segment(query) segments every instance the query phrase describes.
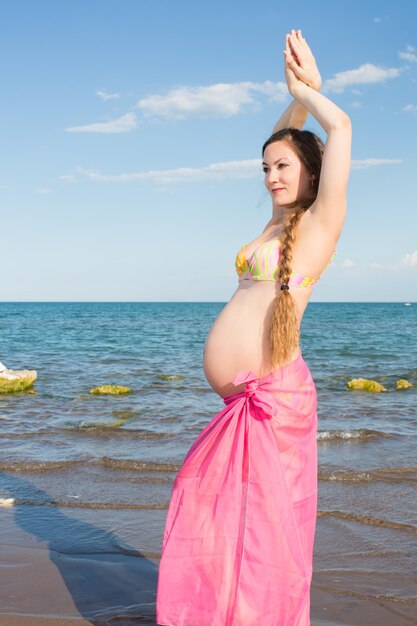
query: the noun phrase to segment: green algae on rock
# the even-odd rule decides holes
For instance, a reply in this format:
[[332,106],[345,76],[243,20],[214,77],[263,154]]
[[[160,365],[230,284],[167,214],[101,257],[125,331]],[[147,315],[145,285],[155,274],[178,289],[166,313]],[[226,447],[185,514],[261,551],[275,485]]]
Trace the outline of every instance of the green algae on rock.
[[37,378],[37,372],[34,370],[12,370],[4,368],[0,373],[0,394],[7,394],[25,391],[31,388]]
[[348,381],[347,385],[349,389],[357,390],[361,390],[373,392],[377,392],[388,391],[385,387],[376,381],[362,378],[359,378]]
[[119,385],[101,385],[103,386],[98,386],[90,390],[89,394],[98,395],[121,395],[131,393],[132,389],[128,387]]
[[117,409],[112,411],[112,415],[120,420],[124,420],[124,421],[132,419],[138,417],[138,411],[136,411],[129,409],[119,410],[121,409]]
[[398,379],[396,383],[396,390],[409,388],[413,386],[410,382],[405,379]]
[[180,375],[166,375],[163,374],[159,375],[159,378],[163,380],[183,380],[184,377]]
[[120,410],[112,411],[112,412],[114,416],[119,418],[118,420],[108,425],[108,427],[118,427],[125,424],[128,421],[137,417],[137,413],[134,411],[127,409],[129,410]]

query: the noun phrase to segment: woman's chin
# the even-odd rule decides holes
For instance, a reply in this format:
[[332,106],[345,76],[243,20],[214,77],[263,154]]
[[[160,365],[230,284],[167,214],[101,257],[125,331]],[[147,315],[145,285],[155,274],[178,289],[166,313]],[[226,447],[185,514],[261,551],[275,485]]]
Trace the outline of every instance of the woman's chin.
[[287,205],[288,207],[288,202],[285,201],[285,199],[282,199],[274,197],[272,199],[273,208],[277,209],[279,208],[284,209]]
[[[272,196],[272,205],[273,209],[280,209],[284,210],[288,208],[292,208],[296,203],[303,203],[303,198],[290,198],[287,196],[284,198]],[[306,201],[304,198],[304,203]]]

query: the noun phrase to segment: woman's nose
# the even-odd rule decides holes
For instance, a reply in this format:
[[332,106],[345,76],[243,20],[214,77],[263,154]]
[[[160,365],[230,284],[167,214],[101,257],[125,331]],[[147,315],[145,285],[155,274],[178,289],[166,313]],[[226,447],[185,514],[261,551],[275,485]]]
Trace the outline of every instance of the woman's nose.
[[265,174],[265,182],[269,184],[274,183],[272,182],[277,182],[278,177],[277,175],[277,171],[271,170]]

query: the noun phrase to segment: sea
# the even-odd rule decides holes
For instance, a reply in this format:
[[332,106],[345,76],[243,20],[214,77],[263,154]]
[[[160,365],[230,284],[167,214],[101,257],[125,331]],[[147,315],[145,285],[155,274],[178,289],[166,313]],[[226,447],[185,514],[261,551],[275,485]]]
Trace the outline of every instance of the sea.
[[[224,306],[223,302],[49,303],[0,303],[0,361],[11,369],[36,369],[38,377],[31,393],[0,395],[0,500],[12,498],[16,510],[21,512],[19,523],[40,542],[46,540],[59,552],[69,555],[139,555],[152,566],[154,584],[172,483],[191,444],[224,403],[206,382],[202,367],[203,345],[212,324]],[[417,622],[417,302],[363,303],[312,303],[306,308],[301,329],[301,351],[315,381],[318,397],[319,500],[312,590],[332,606],[365,603],[391,617],[393,626]],[[133,623],[151,623],[155,588],[145,590],[140,602],[128,597]],[[348,381],[357,378],[373,379],[387,389],[379,393],[348,389]],[[92,388],[106,384],[127,386],[133,390],[129,395],[103,396],[89,394]],[[60,532],[54,532],[44,515],[54,507],[60,511]],[[395,388],[399,379],[406,379],[412,386],[403,390]],[[79,609],[85,617],[92,617],[92,605]],[[325,624],[325,606],[315,609]],[[347,609],[344,624],[366,623],[350,621]]]

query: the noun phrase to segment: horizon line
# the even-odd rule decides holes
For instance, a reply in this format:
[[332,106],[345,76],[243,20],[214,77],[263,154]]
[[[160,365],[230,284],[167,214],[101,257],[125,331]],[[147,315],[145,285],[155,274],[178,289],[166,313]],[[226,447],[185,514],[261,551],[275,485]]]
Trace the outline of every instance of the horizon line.
[[[227,304],[230,300],[141,300],[6,300],[4,301],[0,300],[0,304],[178,304],[219,303]],[[417,301],[405,300],[393,300],[389,301],[381,300],[370,300],[372,301],[362,300],[349,301],[335,300],[332,301],[324,300],[318,301],[311,301],[307,304],[320,304],[324,303],[331,304],[403,304],[407,303],[412,304],[417,304]]]

